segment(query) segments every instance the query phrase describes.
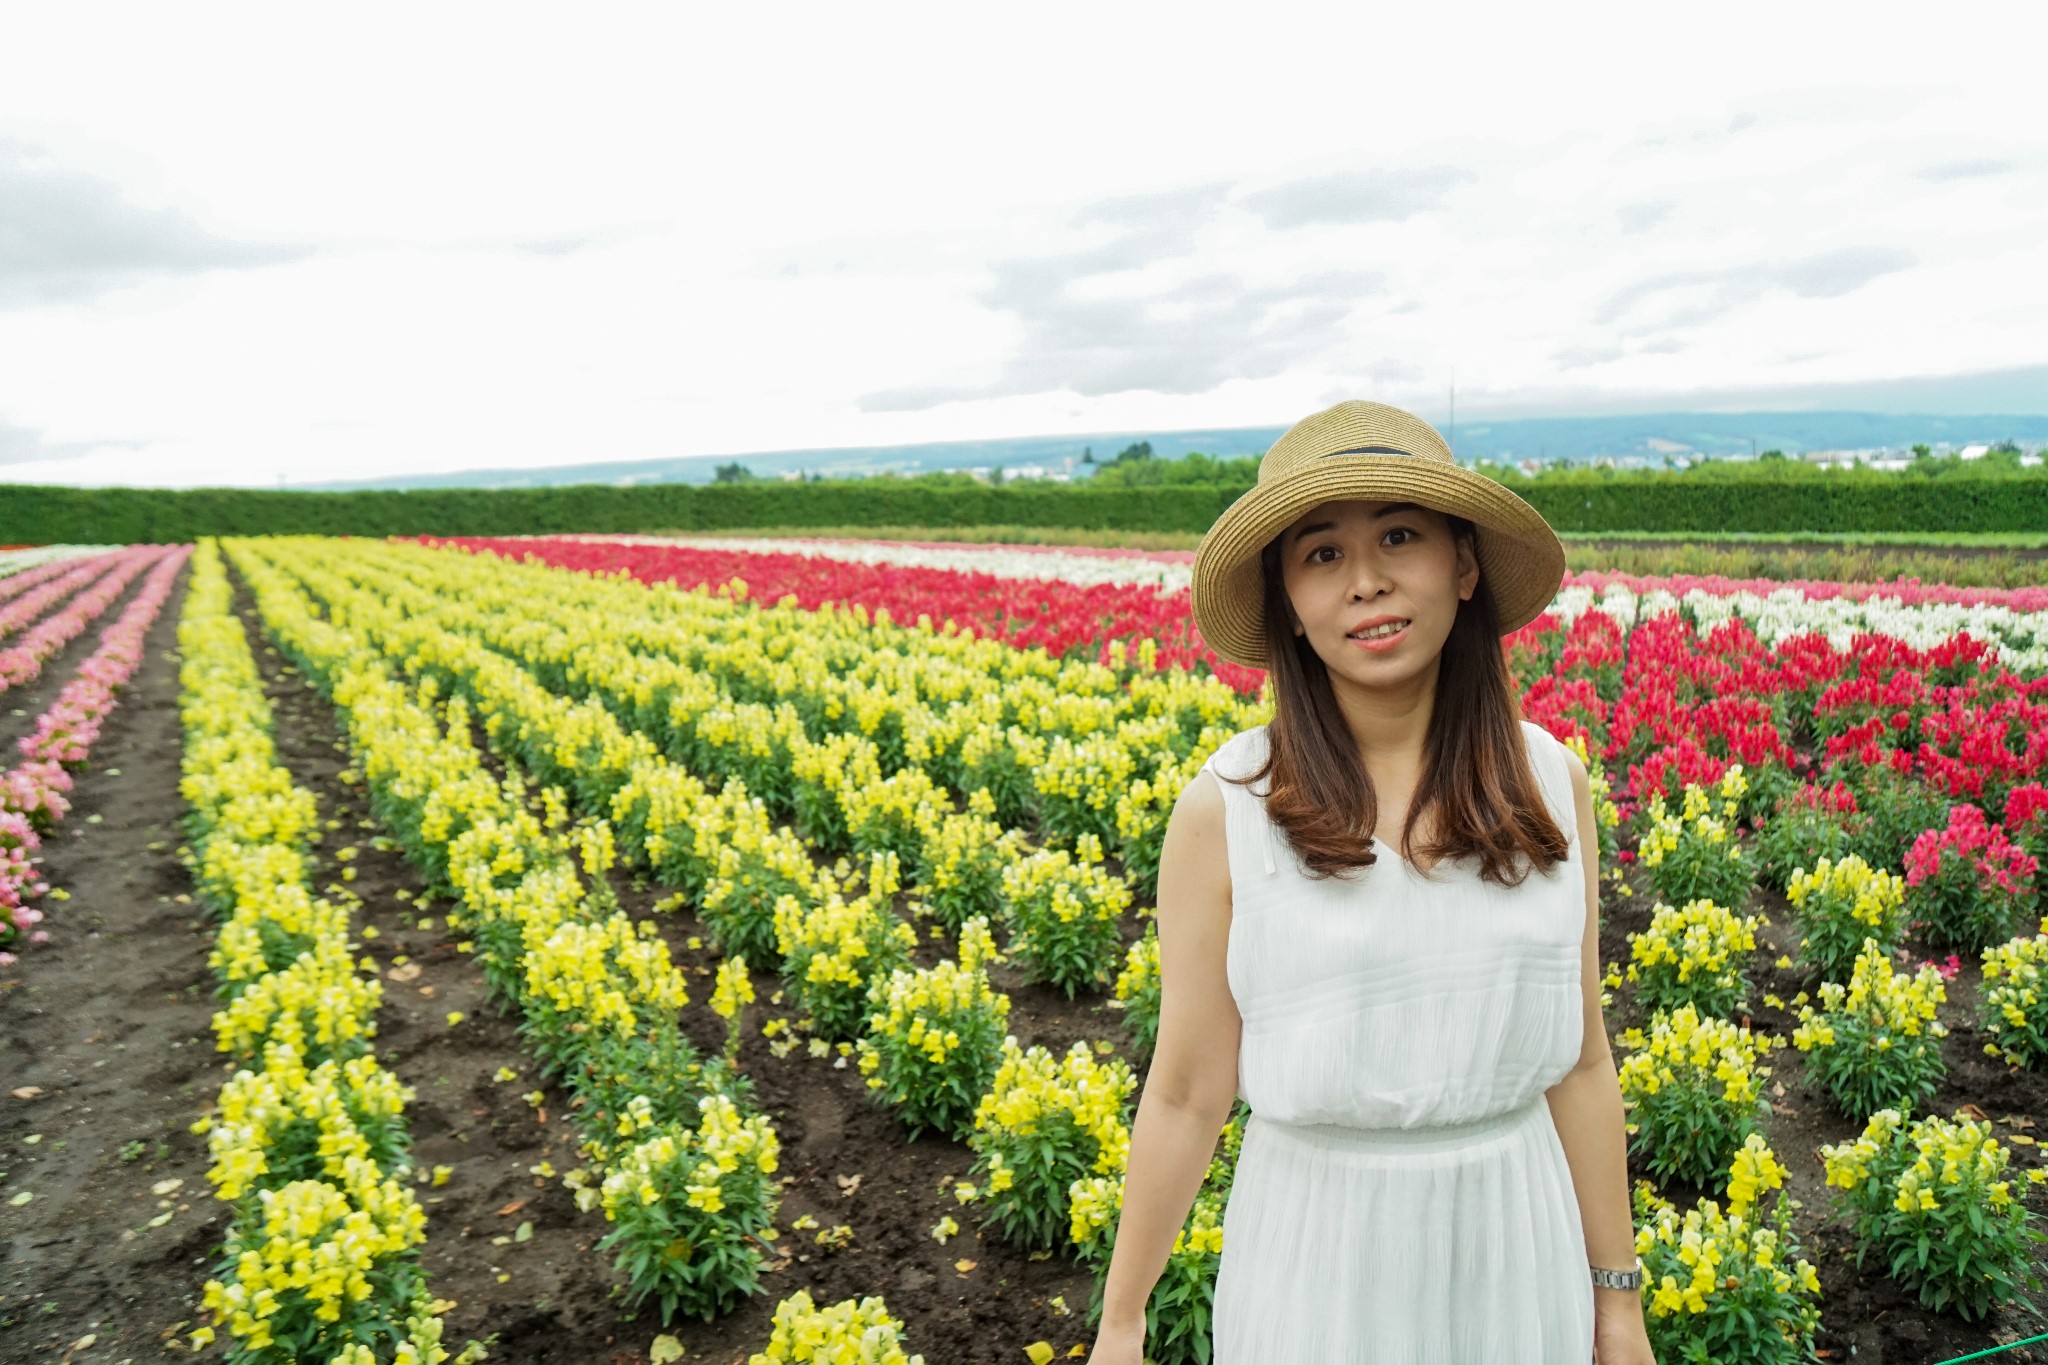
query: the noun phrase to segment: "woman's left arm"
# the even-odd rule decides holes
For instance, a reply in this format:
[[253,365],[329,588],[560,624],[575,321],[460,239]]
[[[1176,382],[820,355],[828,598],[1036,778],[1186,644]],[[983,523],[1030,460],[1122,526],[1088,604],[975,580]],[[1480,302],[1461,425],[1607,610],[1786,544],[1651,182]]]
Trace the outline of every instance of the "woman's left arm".
[[[1586,769],[1575,753],[1565,750],[1574,790],[1580,852],[1587,890],[1582,952],[1583,1040],[1580,1056],[1572,1071],[1545,1093],[1566,1156],[1578,1201],[1590,1265],[1617,1270],[1628,1270],[1637,1260],[1626,1154],[1625,1111],[1600,999],[1599,924],[1600,871],[1597,827]],[[1596,1312],[1596,1359],[1600,1365],[1653,1365],[1639,1291],[1592,1286]]]

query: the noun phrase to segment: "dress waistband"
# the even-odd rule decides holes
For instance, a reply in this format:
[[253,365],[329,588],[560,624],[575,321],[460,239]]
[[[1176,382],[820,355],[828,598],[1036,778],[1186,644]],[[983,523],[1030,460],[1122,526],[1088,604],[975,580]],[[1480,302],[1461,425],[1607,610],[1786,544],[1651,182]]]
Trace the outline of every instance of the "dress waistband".
[[1324,1123],[1296,1123],[1271,1119],[1254,1112],[1251,1121],[1316,1145],[1354,1150],[1402,1152],[1435,1151],[1460,1147],[1512,1133],[1547,1116],[1547,1099],[1540,1092],[1530,1102],[1467,1122],[1406,1127],[1369,1127]]

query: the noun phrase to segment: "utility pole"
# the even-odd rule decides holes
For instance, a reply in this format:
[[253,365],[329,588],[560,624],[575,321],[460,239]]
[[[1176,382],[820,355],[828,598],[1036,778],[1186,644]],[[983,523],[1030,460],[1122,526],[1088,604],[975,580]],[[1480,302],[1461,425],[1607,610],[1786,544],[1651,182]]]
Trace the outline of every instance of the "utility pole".
[[1451,372],[1449,395],[1449,415],[1447,443],[1455,460],[1455,369],[1453,365]]

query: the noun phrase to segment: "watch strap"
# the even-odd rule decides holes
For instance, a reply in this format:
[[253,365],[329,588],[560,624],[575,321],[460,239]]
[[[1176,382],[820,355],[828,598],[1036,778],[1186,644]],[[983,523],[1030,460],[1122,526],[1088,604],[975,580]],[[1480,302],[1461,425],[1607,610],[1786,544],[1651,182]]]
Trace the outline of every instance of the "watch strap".
[[1625,1271],[1618,1271],[1595,1267],[1591,1267],[1591,1277],[1594,1284],[1600,1287],[1625,1290],[1636,1290],[1640,1288],[1642,1279],[1641,1263],[1639,1258],[1632,1269]]

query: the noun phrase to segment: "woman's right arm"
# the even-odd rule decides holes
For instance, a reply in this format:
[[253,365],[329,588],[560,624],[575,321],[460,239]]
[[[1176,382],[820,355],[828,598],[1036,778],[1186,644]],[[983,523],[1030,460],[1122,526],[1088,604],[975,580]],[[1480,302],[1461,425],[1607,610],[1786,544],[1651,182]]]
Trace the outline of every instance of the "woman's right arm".
[[1139,1365],[1148,1301],[1195,1198],[1237,1094],[1240,1017],[1227,983],[1226,960],[1231,904],[1222,790],[1213,774],[1203,771],[1185,786],[1169,818],[1160,853],[1156,913],[1162,993],[1157,1037],[1131,1133],[1120,1217],[1104,1288],[1103,1316],[1091,1361],[1096,1365]]

